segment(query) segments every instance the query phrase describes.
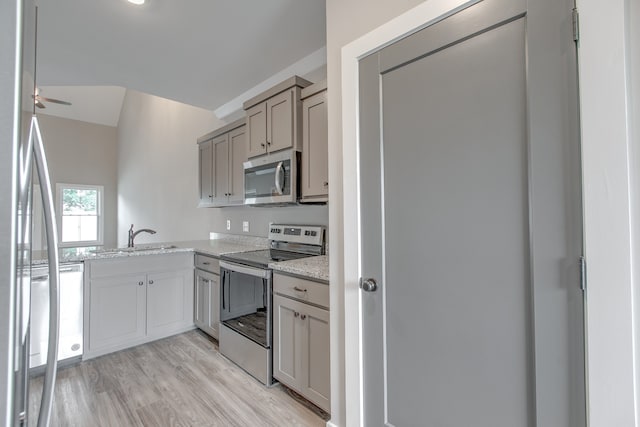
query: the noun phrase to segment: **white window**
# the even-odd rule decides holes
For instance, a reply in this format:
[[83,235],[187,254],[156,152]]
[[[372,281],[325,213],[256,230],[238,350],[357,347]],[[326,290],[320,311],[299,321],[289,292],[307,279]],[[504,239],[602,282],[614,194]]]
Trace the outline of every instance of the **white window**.
[[63,184],[57,183],[57,207],[59,242],[60,247],[85,246],[103,245],[103,196],[104,188],[100,186],[72,184]]

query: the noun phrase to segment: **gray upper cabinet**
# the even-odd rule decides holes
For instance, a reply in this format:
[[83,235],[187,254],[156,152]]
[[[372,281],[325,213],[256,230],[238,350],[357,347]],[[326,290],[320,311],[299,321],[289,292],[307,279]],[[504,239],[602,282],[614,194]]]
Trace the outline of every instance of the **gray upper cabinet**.
[[267,124],[266,103],[261,103],[246,110],[247,142],[247,156],[252,157],[266,153],[267,133]]
[[228,204],[242,204],[244,201],[244,176],[243,163],[247,158],[247,149],[246,126],[242,126],[228,133],[229,152],[228,195]]
[[245,124],[245,119],[241,119],[208,134],[198,139],[199,149],[199,207],[217,207],[242,204],[244,199],[243,192],[243,163],[247,157],[247,152]]
[[243,105],[246,112],[247,136],[247,157],[249,158],[288,148],[301,149],[302,128],[301,124],[302,114],[301,89],[312,84],[296,75],[253,98],[247,101]]
[[301,202],[324,202],[328,200],[328,129],[327,106],[327,89],[326,80],[302,89],[302,110],[303,122],[302,127],[303,131],[302,164],[300,169],[301,177]]
[[229,162],[228,155],[229,149],[228,138],[228,134],[224,134],[212,140],[213,149],[214,177],[213,188],[214,186],[213,205],[222,205],[226,204],[228,193],[228,184]]
[[210,139],[199,142],[199,206],[201,207],[213,205],[213,186],[214,182],[213,171],[213,149],[212,142]]

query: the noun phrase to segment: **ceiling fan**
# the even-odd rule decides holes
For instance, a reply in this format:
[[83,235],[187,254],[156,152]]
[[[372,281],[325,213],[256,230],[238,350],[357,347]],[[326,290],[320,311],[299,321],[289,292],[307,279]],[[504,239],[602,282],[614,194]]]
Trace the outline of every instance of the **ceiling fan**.
[[33,112],[35,115],[35,107],[42,109],[46,108],[43,102],[47,102],[70,106],[71,104],[70,102],[57,99],[53,98],[44,97],[40,95],[40,90],[37,85],[36,73],[37,67],[37,57],[38,35],[38,5],[35,8],[35,27],[34,54],[33,76],[34,90],[34,94],[30,96],[34,99],[34,105]]
[[36,94],[31,96],[34,100],[35,106],[42,109],[46,108],[46,107],[43,102],[47,102],[59,104],[64,105],[72,105],[70,102],[57,99],[53,98],[44,97],[40,95],[40,91],[37,87],[34,93]]

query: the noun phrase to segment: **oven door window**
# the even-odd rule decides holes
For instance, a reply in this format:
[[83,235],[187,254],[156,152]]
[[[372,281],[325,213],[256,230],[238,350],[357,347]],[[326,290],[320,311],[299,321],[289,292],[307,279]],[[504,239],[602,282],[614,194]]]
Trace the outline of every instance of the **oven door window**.
[[253,198],[279,196],[291,194],[291,159],[245,169],[245,198]]
[[269,301],[268,280],[242,273],[222,269],[222,282],[220,300],[221,309],[220,314],[221,321],[228,327],[266,348],[270,346],[268,330],[269,308]]

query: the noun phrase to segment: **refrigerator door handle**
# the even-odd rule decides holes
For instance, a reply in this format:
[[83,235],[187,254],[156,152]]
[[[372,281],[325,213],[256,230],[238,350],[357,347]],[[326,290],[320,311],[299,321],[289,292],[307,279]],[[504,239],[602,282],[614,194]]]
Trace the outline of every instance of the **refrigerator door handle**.
[[57,369],[58,340],[59,330],[59,270],[58,241],[54,202],[51,183],[41,134],[37,118],[34,114],[32,121],[32,129],[34,133],[33,149],[38,176],[42,187],[42,196],[47,242],[49,277],[49,302],[50,306],[49,317],[49,335],[47,361],[40,410],[37,427],[49,427]]

